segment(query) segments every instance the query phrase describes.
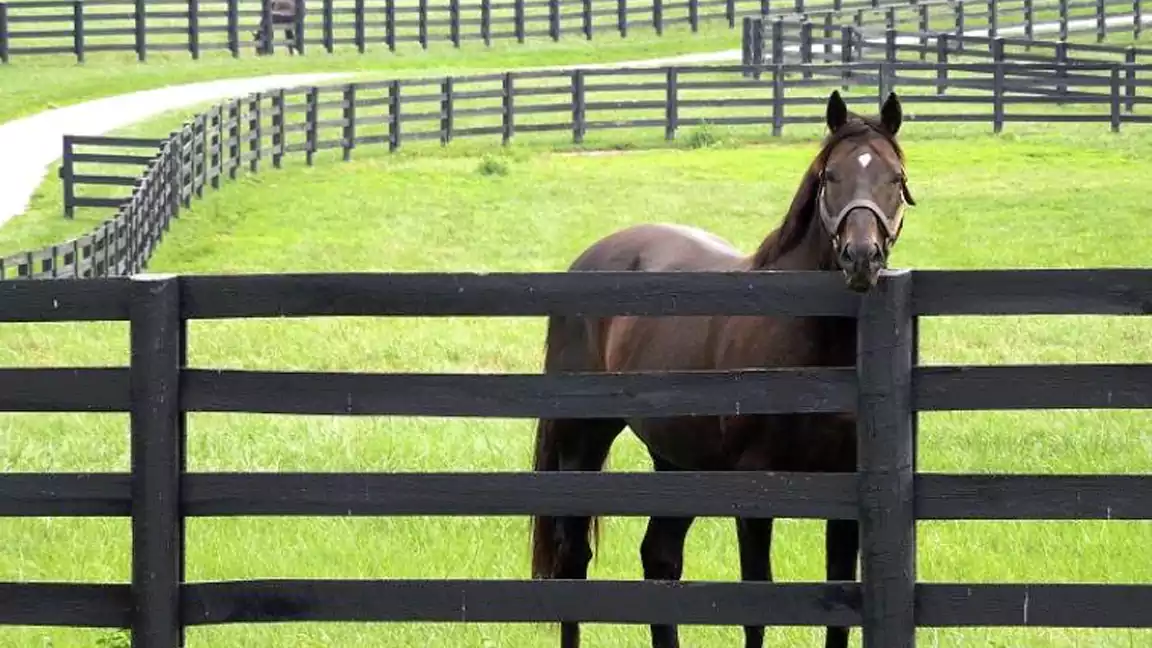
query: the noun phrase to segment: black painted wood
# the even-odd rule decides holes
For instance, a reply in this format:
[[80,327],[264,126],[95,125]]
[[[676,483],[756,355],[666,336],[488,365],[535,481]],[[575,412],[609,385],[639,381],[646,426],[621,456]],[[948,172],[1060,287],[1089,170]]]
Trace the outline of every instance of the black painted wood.
[[200,276],[183,278],[183,316],[192,319],[270,317],[400,315],[440,316],[455,315],[642,315],[759,314],[831,316],[854,316],[860,299],[845,288],[843,279],[836,273],[799,272],[759,273],[670,273],[584,272],[580,273],[496,274],[447,273],[375,274],[311,274]]
[[928,366],[915,369],[915,406],[917,410],[992,410],[1077,409],[1091,408],[1108,409],[1152,409],[1152,364],[1072,364],[1061,365]]
[[0,281],[0,322],[124,321],[128,319],[129,284],[125,278],[93,278],[89,279],[64,279],[49,281]]
[[0,517],[58,517],[129,516],[131,511],[130,488],[131,475],[127,474],[99,473],[7,473],[0,475]]
[[132,562],[133,648],[178,648],[182,634],[179,587],[183,558],[180,536],[181,428],[179,393],[179,375],[182,357],[179,280],[175,277],[143,275],[132,279],[131,326],[131,408],[132,518],[133,558]]
[[14,368],[0,370],[0,412],[128,412],[130,405],[129,378],[128,370],[124,368]]
[[706,415],[739,413],[850,412],[855,405],[854,372],[849,368],[812,368],[727,372],[653,372],[622,374],[539,374],[535,375],[401,374],[376,374],[187,370],[182,377],[183,405],[187,411],[346,415],[383,415],[493,417],[572,417]]
[[912,648],[915,644],[914,600],[916,577],[916,549],[913,464],[915,451],[912,418],[912,344],[913,322],[911,272],[886,272],[880,283],[863,298],[858,323],[857,366],[859,401],[857,419],[860,480],[860,516],[863,647],[867,648]]
[[187,585],[184,594],[184,615],[190,625],[298,621],[552,622],[562,620],[605,623],[659,623],[739,625],[746,624],[819,626],[827,624],[859,625],[859,589],[855,583],[731,583],[635,581],[533,581],[405,580],[364,581],[300,580],[264,580]]
[[915,312],[919,315],[1048,315],[1074,314],[1125,315],[1152,315],[1152,269],[1091,269],[1049,270],[1024,270],[920,271],[915,272]]
[[919,474],[916,478],[916,519],[1019,520],[1152,520],[1152,475],[1002,475]]
[[855,519],[857,508],[856,474],[762,473],[758,472],[604,473],[486,473],[346,474],[312,473],[272,474],[213,473],[187,475],[184,488],[186,514],[192,516],[285,515],[504,515],[733,516]]
[[0,625],[53,626],[106,628],[121,628],[130,626],[132,613],[130,589],[128,585],[110,584],[92,584],[39,582],[35,583],[0,583]]
[[1152,585],[1046,584],[922,584],[917,586],[917,616],[920,626],[947,627],[968,627],[975,626],[1099,628],[1152,628]]

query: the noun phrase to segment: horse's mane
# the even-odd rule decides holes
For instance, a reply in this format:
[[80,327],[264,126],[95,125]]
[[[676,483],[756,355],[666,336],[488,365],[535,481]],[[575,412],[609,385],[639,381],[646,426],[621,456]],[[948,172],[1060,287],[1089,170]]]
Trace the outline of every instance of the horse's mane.
[[820,175],[833,149],[841,142],[878,136],[888,142],[902,164],[904,157],[903,151],[893,135],[876,119],[849,113],[847,122],[838,129],[825,137],[821,149],[808,168],[792,201],[791,205],[780,226],[766,237],[752,257],[752,268],[765,268],[796,247],[803,239],[817,210],[815,203],[821,180]]

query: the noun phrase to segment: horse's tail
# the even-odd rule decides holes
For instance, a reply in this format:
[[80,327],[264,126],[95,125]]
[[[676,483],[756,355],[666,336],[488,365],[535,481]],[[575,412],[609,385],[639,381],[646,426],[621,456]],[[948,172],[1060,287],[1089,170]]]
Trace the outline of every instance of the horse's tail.
[[[596,345],[590,339],[586,321],[581,318],[555,316],[549,318],[545,346],[545,372],[597,371],[597,362],[588,351]],[[561,470],[561,446],[566,438],[573,434],[586,433],[589,421],[542,419],[537,422],[533,471],[546,472]],[[558,573],[557,554],[559,550],[557,518],[553,516],[534,516],[532,523],[532,578],[552,578]],[[589,547],[594,551],[599,539],[601,521],[591,516],[588,528]],[[599,466],[581,465],[581,470],[602,469],[607,462],[606,450]]]
[[[556,533],[556,518],[549,516],[535,516],[533,520],[532,533],[532,578],[549,578],[554,576],[557,568],[556,555],[558,547]],[[552,420],[540,419],[537,426],[533,471],[559,471],[559,455],[554,430],[555,425]]]

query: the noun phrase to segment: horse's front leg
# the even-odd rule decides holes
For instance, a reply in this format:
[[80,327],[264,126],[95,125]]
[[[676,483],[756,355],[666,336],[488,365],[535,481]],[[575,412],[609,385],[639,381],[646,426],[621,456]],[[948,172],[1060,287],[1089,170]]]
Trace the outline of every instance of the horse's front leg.
[[[736,518],[742,581],[772,581],[771,556],[771,542],[773,518]],[[745,648],[762,648],[764,635],[764,626],[745,626]]]
[[[641,547],[640,552],[645,579],[678,581],[682,578],[684,547],[687,534],[694,521],[694,517],[651,517]],[[676,625],[651,625],[652,648],[679,648],[678,630]],[[654,456],[654,466],[657,471],[675,470],[674,466]]]

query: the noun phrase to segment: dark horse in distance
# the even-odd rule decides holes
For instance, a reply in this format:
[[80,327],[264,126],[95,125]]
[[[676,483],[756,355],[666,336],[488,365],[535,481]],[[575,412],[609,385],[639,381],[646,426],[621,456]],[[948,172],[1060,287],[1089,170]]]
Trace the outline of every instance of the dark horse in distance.
[[[267,32],[271,34],[277,25],[283,25],[288,50],[290,55],[294,55],[296,48],[296,36],[295,32],[297,13],[300,9],[299,5],[304,0],[265,0],[268,6],[268,13],[271,19],[271,25]],[[272,44],[264,42],[265,28],[269,27],[263,13],[259,29],[252,32],[253,41],[257,44],[257,52],[261,54],[272,52]]]
[[[851,114],[838,92],[832,92],[826,107],[827,137],[805,174],[780,227],[767,236],[752,255],[744,256],[720,238],[698,230],[672,225],[639,225],[611,234],[590,247],[570,266],[570,271],[841,271],[851,289],[862,293],[874,287],[901,230],[905,205],[915,204],[908,188],[903,153],[895,138],[903,117],[897,95],[889,94],[877,119]],[[617,372],[673,370],[724,370],[806,366],[854,366],[857,324],[853,318],[727,316],[590,318],[558,316],[548,319],[545,372]],[[644,419],[563,419],[538,421],[535,455],[535,471],[598,471],[604,466],[612,443],[629,426],[648,448],[656,471],[703,470],[855,472],[856,468],[855,417],[826,413]],[[586,579],[596,521],[589,517],[539,517],[533,519],[533,578]],[[685,540],[694,518],[652,517],[640,548],[645,579],[680,580]],[[736,519],[742,580],[771,581],[770,551],[772,519]],[[827,578],[836,581],[855,581],[859,540],[856,520],[829,520],[826,527]],[[652,645],[657,648],[679,647],[678,626],[651,626]],[[561,647],[576,648],[581,637],[578,622],[561,623]],[[843,648],[848,644],[848,628],[828,627],[826,647]],[[746,647],[763,646],[763,626],[746,626]]]

